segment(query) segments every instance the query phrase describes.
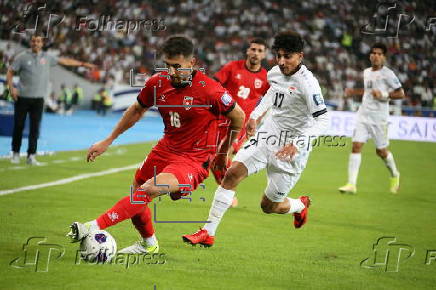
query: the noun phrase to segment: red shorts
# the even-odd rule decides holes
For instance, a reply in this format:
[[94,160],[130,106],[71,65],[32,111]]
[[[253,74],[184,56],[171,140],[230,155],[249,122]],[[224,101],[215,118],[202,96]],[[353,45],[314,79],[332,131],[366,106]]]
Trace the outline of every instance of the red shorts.
[[[207,178],[209,173],[208,168],[204,168],[202,164],[187,157],[180,156],[168,151],[154,148],[153,149],[135,173],[135,179],[138,184],[142,184],[160,173],[170,173],[176,176],[179,183],[180,190],[177,194],[181,195],[187,195],[194,191],[203,180]],[[174,195],[171,195],[173,199]]]

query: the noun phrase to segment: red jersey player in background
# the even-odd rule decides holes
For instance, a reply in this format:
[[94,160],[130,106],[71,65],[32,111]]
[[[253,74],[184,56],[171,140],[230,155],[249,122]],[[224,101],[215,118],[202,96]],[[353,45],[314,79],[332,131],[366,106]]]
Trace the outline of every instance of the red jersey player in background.
[[[249,46],[246,51],[246,59],[242,60],[232,61],[223,66],[213,77],[221,83],[224,88],[226,88],[244,112],[246,117],[243,127],[232,146],[232,153],[236,154],[239,149],[246,140],[246,134],[245,125],[250,115],[262,97],[267,91],[269,87],[267,80],[267,70],[261,66],[261,62],[266,56],[267,42],[260,38],[255,38],[249,42]],[[225,168],[214,165],[211,169],[217,183],[220,184],[229,164],[226,164]],[[220,142],[225,142],[229,126],[228,119],[222,118],[220,121]],[[236,207],[238,202],[235,196],[231,207]]]
[[[123,249],[118,253],[157,253],[159,248],[152,224],[150,208],[146,205],[155,197],[169,193],[174,200],[181,197],[181,192],[192,191],[209,175],[209,165],[214,158],[218,166],[225,166],[226,158],[215,158],[217,120],[222,114],[230,120],[230,130],[240,131],[244,120],[244,113],[222,86],[199,71],[193,69],[195,62],[193,55],[194,46],[191,40],[182,36],[173,36],[166,40],[162,49],[164,61],[168,69],[168,73],[157,73],[146,82],[135,103],[128,108],[112,132],[107,138],[92,145],[88,151],[87,160],[94,161],[96,157],[104,153],[113,141],[121,134],[136,123],[151,106],[156,105],[165,125],[164,136],[153,149],[136,172],[133,182],[132,194],[123,198],[95,220],[83,224],[78,222],[73,222],[69,235],[73,241],[79,241],[88,235],[91,230],[105,229],[127,219],[131,220],[143,239],[129,247]],[[218,150],[223,157],[230,150],[227,141]],[[229,135],[230,141],[236,138]]]

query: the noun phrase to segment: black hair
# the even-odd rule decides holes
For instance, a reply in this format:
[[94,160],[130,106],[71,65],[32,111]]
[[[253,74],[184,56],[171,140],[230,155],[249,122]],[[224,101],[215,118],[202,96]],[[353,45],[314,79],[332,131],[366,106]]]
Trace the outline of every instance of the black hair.
[[304,47],[304,42],[300,34],[294,31],[284,31],[286,32],[281,32],[277,34],[274,38],[274,40],[272,48],[273,50],[278,51],[279,49],[283,49],[285,51],[289,53],[302,52]]
[[267,42],[262,38],[257,37],[253,39],[249,42],[250,45],[254,43],[256,44],[263,45],[265,48],[266,50],[268,47]]
[[384,55],[388,54],[387,53],[387,48],[385,44],[378,42],[373,44],[370,50],[370,53],[372,53],[373,49],[376,48],[381,49]]
[[194,51],[194,46],[192,40],[184,36],[172,36],[167,39],[163,45],[162,50],[163,54],[170,58],[174,57],[178,55],[182,55],[185,57],[189,57],[193,55]]
[[45,33],[44,35],[43,31],[39,30],[36,30],[32,33],[31,38],[36,37],[41,37],[43,40],[45,37]]

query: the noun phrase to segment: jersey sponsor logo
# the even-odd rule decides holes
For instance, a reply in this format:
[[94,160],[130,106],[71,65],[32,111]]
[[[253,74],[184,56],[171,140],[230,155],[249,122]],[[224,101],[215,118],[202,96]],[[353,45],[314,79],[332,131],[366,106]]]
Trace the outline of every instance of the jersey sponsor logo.
[[190,173],[186,176],[188,176],[188,178],[190,181],[191,183],[193,180],[193,175],[194,174]]
[[240,75],[239,73],[235,75],[236,80],[237,79],[241,79],[241,73]]
[[324,104],[324,101],[320,94],[313,94],[313,100],[317,106]]
[[222,95],[221,99],[222,103],[226,106],[228,106],[232,101],[233,100],[231,96],[226,92]]
[[261,88],[263,83],[262,80],[256,78],[254,82],[254,87],[257,89]]
[[159,98],[160,101],[165,102],[166,100],[166,96],[165,95],[161,95]]
[[190,110],[193,103],[193,97],[188,96],[184,96],[183,104],[185,107],[186,105],[185,110]]
[[289,89],[291,92],[291,94],[293,90],[294,92],[297,88],[293,86],[290,86]]
[[277,192],[277,194],[281,196],[285,196],[285,193],[283,192]]

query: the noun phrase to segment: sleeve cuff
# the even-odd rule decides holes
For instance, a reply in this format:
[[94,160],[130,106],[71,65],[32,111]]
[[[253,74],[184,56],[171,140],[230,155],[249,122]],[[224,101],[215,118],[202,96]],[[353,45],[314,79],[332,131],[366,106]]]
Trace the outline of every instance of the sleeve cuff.
[[311,115],[315,118],[318,117],[319,117],[319,116],[324,114],[327,113],[327,109],[325,107],[324,109],[316,112]]

